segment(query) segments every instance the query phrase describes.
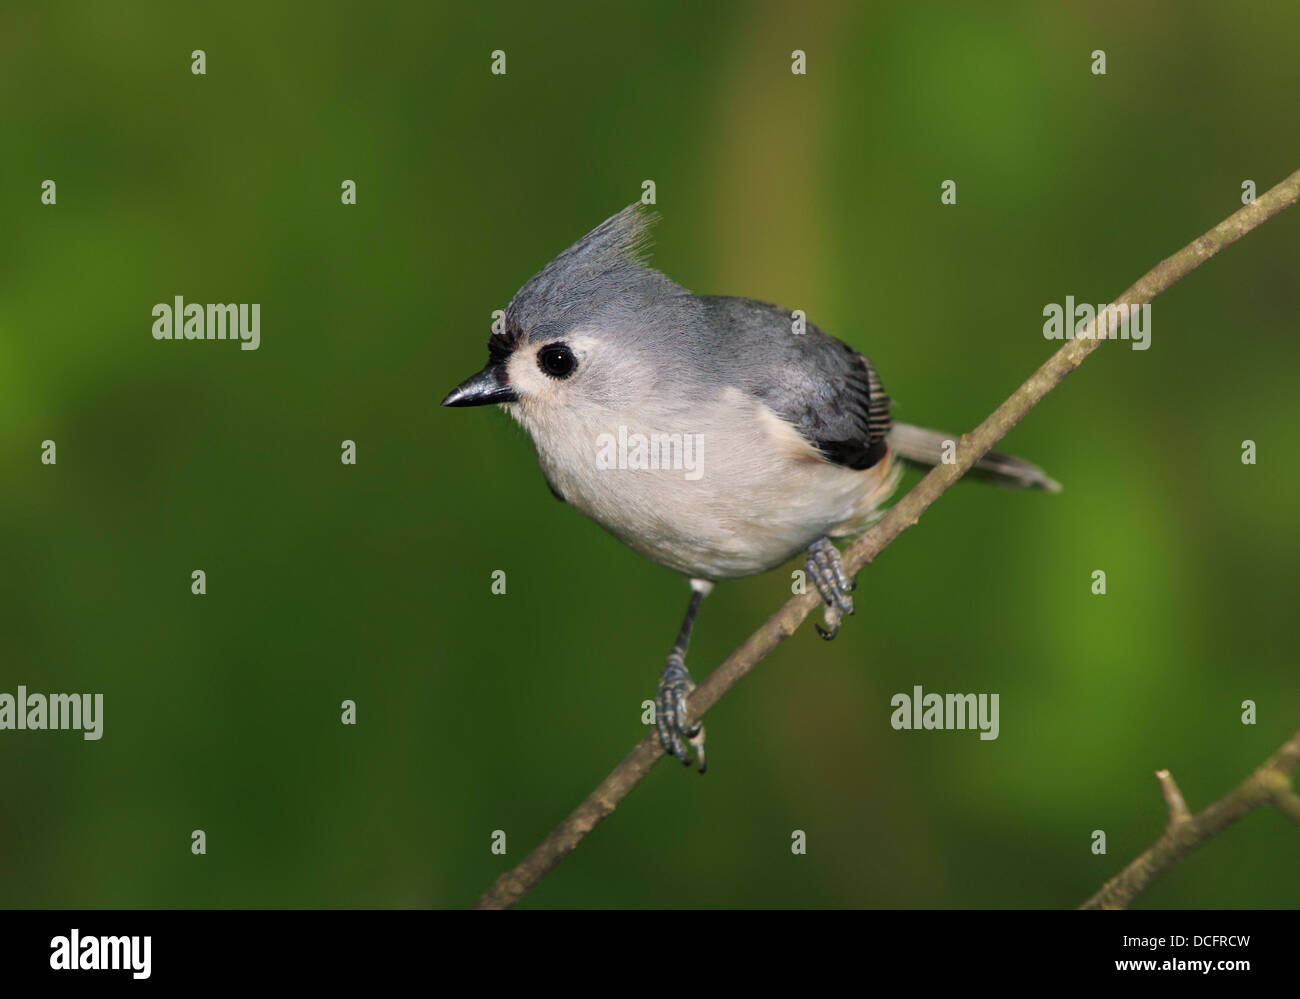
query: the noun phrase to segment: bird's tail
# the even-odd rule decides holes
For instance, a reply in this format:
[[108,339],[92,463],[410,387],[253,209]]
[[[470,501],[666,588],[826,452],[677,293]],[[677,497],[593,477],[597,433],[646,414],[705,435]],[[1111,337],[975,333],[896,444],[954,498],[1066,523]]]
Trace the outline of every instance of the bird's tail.
[[[945,454],[952,454],[958,436],[897,422],[889,430],[887,440],[890,448],[897,456],[910,463],[927,467],[942,464]],[[1018,488],[1039,489],[1053,492],[1060,491],[1061,486],[1035,465],[1022,459],[995,451],[991,451],[978,461],[968,474],[1000,485]]]

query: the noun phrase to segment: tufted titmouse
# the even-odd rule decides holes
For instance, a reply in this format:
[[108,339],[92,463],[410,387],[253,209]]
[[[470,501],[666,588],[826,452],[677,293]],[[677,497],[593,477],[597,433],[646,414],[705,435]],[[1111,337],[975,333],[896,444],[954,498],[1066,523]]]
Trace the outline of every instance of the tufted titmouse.
[[[689,765],[689,742],[704,772],[704,726],[688,717],[685,701],[694,684],[683,661],[697,609],[716,581],[765,572],[806,551],[806,570],[825,602],[823,638],[834,638],[842,615],[853,613],[852,581],[829,538],[859,533],[873,520],[897,485],[903,461],[929,466],[941,461],[952,435],[891,421],[889,399],[871,362],[852,348],[773,305],[742,298],[696,296],[644,263],[643,253],[654,217],[637,203],[615,214],[549,263],[520,289],[506,310],[503,329],[489,337],[487,366],[449,392],[442,406],[500,404],[529,432],[551,491],[647,558],[689,576],[692,592],[685,617],[661,675],[656,698],[656,725],[663,749]],[[990,451],[971,474],[1021,488],[1060,489],[1038,467],[1017,458]]]

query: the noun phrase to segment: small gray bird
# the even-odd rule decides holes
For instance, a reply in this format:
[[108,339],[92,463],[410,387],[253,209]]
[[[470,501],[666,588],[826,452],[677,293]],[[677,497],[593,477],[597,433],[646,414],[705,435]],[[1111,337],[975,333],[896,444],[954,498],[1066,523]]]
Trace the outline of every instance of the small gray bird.
[[[904,461],[928,467],[940,463],[953,435],[891,421],[889,399],[871,362],[852,348],[775,306],[744,298],[696,296],[643,262],[652,215],[636,203],[610,218],[550,262],[518,291],[505,313],[503,329],[489,337],[487,365],[448,393],[442,406],[502,405],[532,436],[543,473],[553,493],[650,560],[689,576],[692,592],[683,623],[662,672],[656,698],[656,725],[662,747],[688,765],[693,745],[701,772],[705,771],[704,726],[687,715],[687,695],[695,687],[684,660],[696,612],[715,582],[765,572],[806,551],[806,570],[825,603],[823,638],[834,638],[842,615],[853,613],[852,581],[830,539],[862,532],[897,486]],[[1018,458],[990,452],[971,474],[1022,488],[1059,489],[1039,468]]]

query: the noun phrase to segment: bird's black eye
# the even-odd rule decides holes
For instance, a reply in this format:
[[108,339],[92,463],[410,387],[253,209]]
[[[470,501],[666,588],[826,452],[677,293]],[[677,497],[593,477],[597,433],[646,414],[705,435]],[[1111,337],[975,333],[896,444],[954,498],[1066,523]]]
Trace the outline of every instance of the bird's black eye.
[[544,346],[538,351],[538,364],[544,372],[553,377],[563,379],[571,375],[576,368],[577,361],[570,348],[565,343],[552,343]]

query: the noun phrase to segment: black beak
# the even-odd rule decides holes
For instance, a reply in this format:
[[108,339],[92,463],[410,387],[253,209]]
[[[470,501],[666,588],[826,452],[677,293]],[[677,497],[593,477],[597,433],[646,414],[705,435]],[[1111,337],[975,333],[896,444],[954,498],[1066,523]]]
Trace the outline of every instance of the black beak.
[[468,378],[452,390],[442,401],[441,406],[464,407],[503,403],[518,402],[518,397],[512,388],[504,382],[504,370],[499,364],[489,363],[484,369]]

